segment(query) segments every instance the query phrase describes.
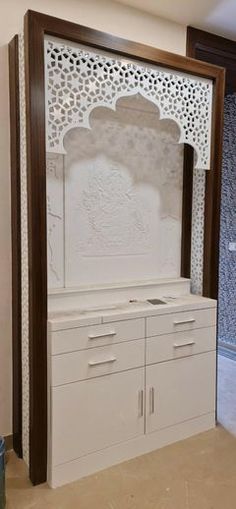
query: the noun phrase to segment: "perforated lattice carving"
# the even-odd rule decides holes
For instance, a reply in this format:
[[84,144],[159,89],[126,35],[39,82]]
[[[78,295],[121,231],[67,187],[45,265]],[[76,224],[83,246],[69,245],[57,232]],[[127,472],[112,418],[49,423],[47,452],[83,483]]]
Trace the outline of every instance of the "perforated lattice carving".
[[193,191],[192,214],[192,228],[191,251],[191,289],[192,293],[201,295],[203,286],[203,266],[204,244],[204,223],[205,201],[205,171],[200,171],[195,169],[193,173]]
[[158,106],[160,113],[160,118],[167,118],[176,121],[181,131],[179,142],[191,144],[196,152],[196,168],[209,169],[210,163],[210,146],[212,99],[212,82],[201,78],[156,67],[143,66],[134,62],[96,53],[50,40],[45,40],[46,86],[47,148],[48,152],[64,153],[63,141],[65,133],[73,127],[89,127],[89,114],[95,107],[104,106],[114,109],[118,98],[138,93]]
[[22,407],[22,436],[23,458],[29,466],[29,315],[28,276],[28,224],[27,201],[27,169],[26,146],[26,116],[25,93],[25,78],[24,55],[24,38],[21,34],[19,37],[19,84],[20,106],[20,165],[21,191],[21,273],[22,271],[21,279],[22,293],[21,297],[22,305],[21,313],[22,325]]

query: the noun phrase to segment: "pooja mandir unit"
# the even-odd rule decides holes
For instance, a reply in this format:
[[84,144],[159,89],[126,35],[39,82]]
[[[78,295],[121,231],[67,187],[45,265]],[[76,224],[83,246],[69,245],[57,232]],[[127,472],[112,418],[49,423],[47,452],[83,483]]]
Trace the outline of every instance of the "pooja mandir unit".
[[[29,467],[31,481],[37,483],[47,480],[54,487],[215,426],[216,345],[216,299],[216,290],[211,272],[217,265],[217,253],[209,248],[218,238],[212,225],[218,218],[219,161],[215,158],[214,143],[220,143],[225,72],[220,68],[119,39],[67,22],[29,11],[26,15],[25,33],[15,37],[10,46],[12,115],[19,114],[20,130],[16,133],[12,122],[12,153],[18,153],[19,165],[12,158],[12,171],[16,173],[20,192],[13,222],[20,219],[20,239],[16,265],[21,284],[20,301],[21,330],[16,337],[22,356],[22,414],[16,420],[15,449],[17,449],[17,423],[22,419],[22,454]],[[18,102],[16,95],[16,82],[20,84]]]

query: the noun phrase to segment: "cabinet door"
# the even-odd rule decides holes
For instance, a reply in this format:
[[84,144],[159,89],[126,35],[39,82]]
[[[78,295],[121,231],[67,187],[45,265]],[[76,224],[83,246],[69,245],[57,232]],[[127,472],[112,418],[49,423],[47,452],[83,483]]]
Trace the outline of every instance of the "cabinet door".
[[167,427],[207,413],[214,412],[215,406],[215,369],[216,361],[215,352],[211,352],[167,362],[165,362],[147,367],[146,382],[147,419],[146,426],[147,433]]
[[130,371],[109,375],[52,388],[52,427],[51,431],[52,449],[52,464],[57,465],[80,457],[90,453],[133,438],[144,433],[144,418],[143,414],[144,402],[143,394],[144,384],[144,368],[139,368]]

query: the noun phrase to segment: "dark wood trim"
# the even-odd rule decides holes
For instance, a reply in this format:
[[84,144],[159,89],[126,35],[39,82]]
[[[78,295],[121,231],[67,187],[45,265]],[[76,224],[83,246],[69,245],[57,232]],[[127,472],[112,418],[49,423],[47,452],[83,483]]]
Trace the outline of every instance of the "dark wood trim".
[[[208,297],[217,298],[218,294],[218,278],[219,256],[220,209],[221,179],[222,152],[223,130],[224,101],[225,81],[225,69],[219,67],[219,73],[215,80],[213,107],[213,121],[211,165],[211,171],[207,172],[206,179],[205,219],[204,252],[203,294]],[[206,55],[208,50],[213,44],[213,40],[219,43],[218,39],[223,39],[188,26],[187,35],[187,55],[191,57],[198,58],[198,52],[199,46],[202,50],[205,46]],[[223,48],[218,44],[217,48]]]
[[46,241],[47,237],[46,220],[46,169],[45,136],[44,75],[44,37],[42,27],[38,22],[38,18],[29,13],[25,18],[25,62],[26,84],[26,122],[27,144],[27,175],[28,197],[28,245],[29,267],[29,370],[30,374],[29,449],[29,468],[30,478],[33,484],[38,484],[46,481],[47,469],[47,262]]
[[[174,54],[149,46],[124,39],[77,24],[30,10],[26,14],[25,18],[29,24],[33,24],[36,28],[42,40],[45,34],[51,35],[75,42],[118,53],[121,55],[131,57],[137,60],[144,60],[148,62],[169,68],[194,74],[211,79],[216,79],[219,73],[219,67],[217,66],[194,60],[181,55]],[[35,33],[35,41],[38,39]]]
[[18,456],[22,458],[22,369],[21,346],[21,215],[20,192],[20,133],[19,88],[19,72],[18,49],[18,36],[15,36],[9,44],[9,71],[10,115],[10,139],[11,161],[11,217],[12,263],[12,350],[13,372],[13,448]]
[[[27,97],[27,137],[28,183],[29,245],[29,261],[30,335],[29,339],[30,347],[30,478],[35,485],[46,480],[47,464],[47,301],[46,212],[45,115],[44,92],[44,38],[46,34],[120,54],[136,60],[140,60],[211,79],[217,84],[222,71],[216,66],[169,53],[158,49],[123,39],[66,21],[32,11],[28,11],[25,16],[26,79]],[[188,270],[188,260],[183,263],[183,271]],[[189,250],[186,246],[183,252],[185,256],[189,256]]]
[[223,135],[224,107],[225,73],[223,69],[221,78],[217,79],[214,94],[213,122],[216,127],[213,131],[212,136],[212,162],[211,171],[206,174],[205,212],[204,229],[204,252],[203,275],[203,295],[209,297],[217,299],[218,297],[219,252],[220,226],[221,183],[222,153]]
[[191,245],[192,223],[192,203],[193,181],[193,167],[194,153],[193,148],[189,145],[185,144],[184,149],[183,179],[183,187],[182,210],[182,226],[181,249],[181,276],[183,277],[190,278],[191,266]]
[[236,56],[236,42],[226,38],[190,27],[187,28],[187,52],[190,57],[200,59],[210,63],[222,66],[226,69],[226,83],[225,87],[226,93],[233,93],[236,89],[236,68],[235,64]]

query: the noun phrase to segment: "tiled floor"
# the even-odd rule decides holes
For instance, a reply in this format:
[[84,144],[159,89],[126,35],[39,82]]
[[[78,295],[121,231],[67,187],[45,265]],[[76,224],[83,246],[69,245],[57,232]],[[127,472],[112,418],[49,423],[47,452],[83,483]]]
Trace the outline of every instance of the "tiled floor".
[[[12,453],[7,466],[7,509],[14,509],[236,509],[236,438],[220,426],[210,431],[114,467],[82,480],[55,490],[51,490],[45,485],[33,488],[27,478],[27,474],[23,461],[17,460]],[[236,398],[235,394],[236,368],[236,362],[223,358],[219,358],[219,378],[222,384],[219,390],[219,409],[220,419],[231,432],[236,432]]]

